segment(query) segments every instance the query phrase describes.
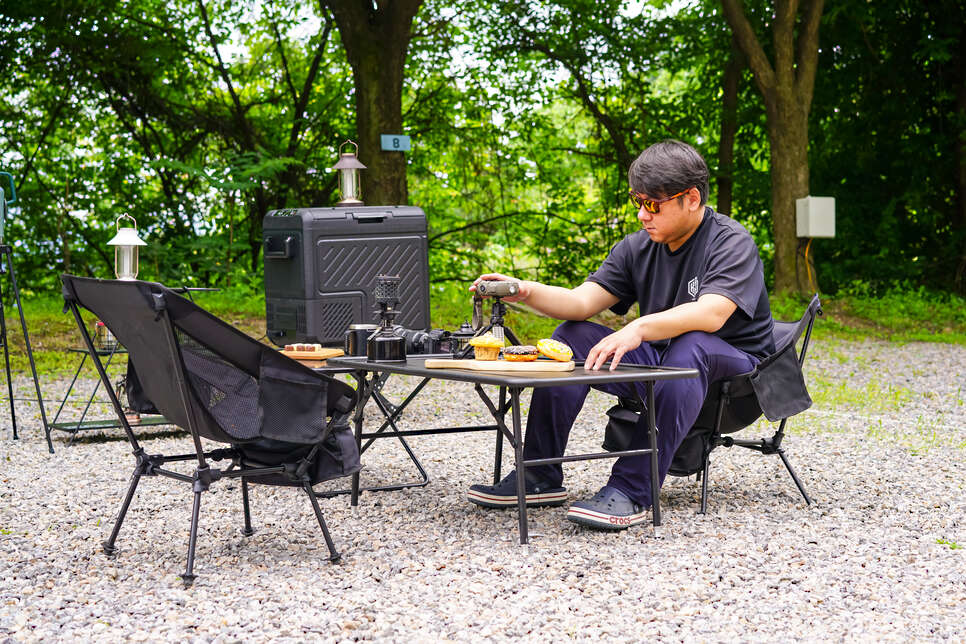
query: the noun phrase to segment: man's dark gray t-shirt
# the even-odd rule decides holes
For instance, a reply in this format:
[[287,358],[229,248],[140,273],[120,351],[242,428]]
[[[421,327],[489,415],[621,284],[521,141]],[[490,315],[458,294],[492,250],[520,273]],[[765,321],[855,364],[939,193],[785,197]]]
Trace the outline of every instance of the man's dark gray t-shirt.
[[[666,244],[651,241],[646,231],[632,233],[616,244],[599,269],[588,277],[587,281],[597,283],[620,300],[610,309],[618,314],[625,314],[636,301],[642,315],[660,312],[684,303],[696,301],[701,295],[712,293],[727,297],[737,305],[735,312],[715,334],[735,347],[760,358],[774,351],[772,335],[773,324],[761,261],[755,241],[741,224],[706,207],[702,223],[691,237],[673,253]],[[659,347],[666,345],[665,341],[652,343]]]

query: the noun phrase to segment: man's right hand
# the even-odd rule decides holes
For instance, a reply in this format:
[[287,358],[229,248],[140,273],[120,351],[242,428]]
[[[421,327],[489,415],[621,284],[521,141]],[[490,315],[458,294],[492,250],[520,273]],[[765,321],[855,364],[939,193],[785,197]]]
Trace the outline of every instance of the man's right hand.
[[490,273],[482,275],[473,282],[469,289],[472,292],[476,292],[478,284],[482,281],[506,281],[518,283],[519,291],[516,295],[503,297],[502,300],[507,303],[520,302],[525,300],[530,296],[532,283],[514,278],[506,275],[495,273]]

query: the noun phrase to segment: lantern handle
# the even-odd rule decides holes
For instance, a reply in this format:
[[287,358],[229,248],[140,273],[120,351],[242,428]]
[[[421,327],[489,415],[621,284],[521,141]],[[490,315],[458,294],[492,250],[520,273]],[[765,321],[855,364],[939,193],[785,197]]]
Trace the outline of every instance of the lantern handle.
[[125,213],[120,216],[116,221],[116,228],[119,232],[121,225],[120,227],[120,223],[122,219],[127,218],[131,220],[134,224],[133,228],[137,229],[137,223],[135,218],[129,214]]
[[347,139],[346,141],[342,143],[339,147],[339,154],[341,157],[343,147],[348,144],[352,144],[355,148],[355,155],[358,156],[358,144],[351,140]]

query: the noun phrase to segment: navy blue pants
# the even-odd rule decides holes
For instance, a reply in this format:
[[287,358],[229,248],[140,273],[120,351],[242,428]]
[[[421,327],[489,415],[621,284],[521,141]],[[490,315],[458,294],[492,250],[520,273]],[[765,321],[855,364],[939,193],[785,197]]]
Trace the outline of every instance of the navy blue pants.
[[[750,371],[756,366],[757,359],[711,334],[696,331],[686,333],[672,339],[661,353],[647,342],[623,356],[621,363],[693,368],[699,371],[699,377],[655,382],[655,408],[659,465],[659,480],[662,486],[674,454],[697,418],[706,396],[709,384],[718,380]],[[533,389],[523,451],[526,459],[558,457],[563,455],[572,426],[583,405],[589,389],[588,384]],[[650,455],[618,458],[614,463],[608,485],[619,489],[635,502],[646,507],[651,506]],[[584,359],[592,347],[614,331],[599,324],[586,322],[562,322],[552,336],[572,347],[576,360]],[[644,383],[613,383],[593,387],[606,393],[624,397],[634,397],[633,387],[646,403],[646,389]],[[527,468],[527,472],[555,486],[563,485],[563,470],[560,464]],[[640,432],[628,449],[638,449],[650,447],[646,433]],[[609,368],[609,362],[601,368]]]

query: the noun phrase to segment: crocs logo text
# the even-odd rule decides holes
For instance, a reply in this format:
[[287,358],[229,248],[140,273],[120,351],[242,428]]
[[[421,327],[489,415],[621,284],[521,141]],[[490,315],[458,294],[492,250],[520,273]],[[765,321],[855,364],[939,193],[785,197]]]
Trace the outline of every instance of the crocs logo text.
[[614,525],[630,525],[632,520],[628,517],[617,517],[611,516],[609,518],[609,522]]

